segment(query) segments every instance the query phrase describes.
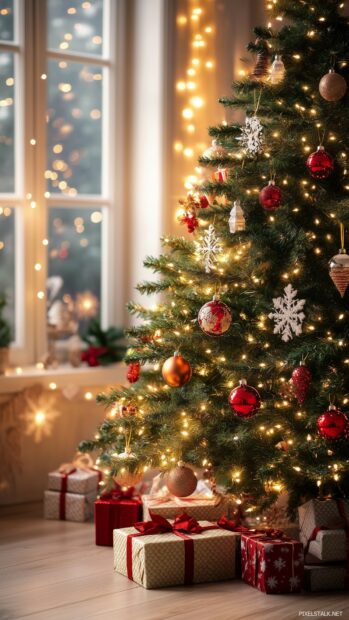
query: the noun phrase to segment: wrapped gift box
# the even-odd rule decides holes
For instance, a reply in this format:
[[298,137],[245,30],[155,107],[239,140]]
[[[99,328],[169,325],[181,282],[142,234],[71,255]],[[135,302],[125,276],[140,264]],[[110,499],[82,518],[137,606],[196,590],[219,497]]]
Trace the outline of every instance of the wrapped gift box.
[[72,469],[70,472],[64,473],[57,470],[48,474],[48,489],[52,491],[64,491],[83,495],[95,492],[95,498],[97,495],[98,485],[100,478],[100,473],[92,469]]
[[346,559],[346,538],[345,531],[341,529],[335,530],[321,530],[317,532],[315,540],[310,541],[308,548],[309,554],[310,554],[322,562],[345,561]]
[[230,499],[224,496],[220,495],[209,497],[175,498],[177,497],[156,497],[149,495],[142,495],[143,507],[143,519],[146,521],[151,518],[150,512],[153,514],[160,515],[167,519],[174,519],[180,514],[184,512],[198,521],[216,521],[223,516],[231,517],[232,505]]
[[85,495],[81,494],[46,490],[44,494],[44,517],[47,519],[54,519],[81,522],[92,519],[93,514],[93,508],[96,495],[95,491]]
[[279,538],[275,533],[271,536],[266,533],[256,531],[242,534],[241,539],[241,549],[242,577],[246,583],[268,594],[293,593],[300,592],[303,582],[304,554],[302,542],[284,537],[281,532]]
[[346,589],[347,578],[346,577],[346,564],[336,564],[338,565],[317,566],[305,566],[304,571],[304,583],[305,589],[313,592],[331,590],[342,590]]
[[[239,543],[239,534],[219,528],[206,530],[199,533],[187,533],[161,530],[165,533],[152,533],[152,535],[142,535],[135,527],[114,530],[114,569],[146,588],[157,588],[175,585],[227,580],[235,578],[236,559],[235,558],[236,548]],[[212,524],[206,521],[200,522],[199,526],[212,528]],[[158,515],[152,518],[168,524],[170,523]],[[189,519],[188,515],[183,515],[170,524],[170,528],[184,516]],[[138,527],[145,524],[137,524]]]
[[97,545],[113,546],[113,530],[119,528],[123,528],[131,526],[136,522],[141,520],[142,516],[142,503],[140,499],[134,498],[122,498],[117,499],[112,497],[102,497],[95,502],[95,540]]
[[349,500],[339,499],[341,500],[333,500],[329,499],[323,500],[313,499],[302,505],[298,508],[300,528],[300,539],[306,547],[317,537],[316,530],[324,527],[331,530],[338,529],[344,529],[345,521],[349,524]]

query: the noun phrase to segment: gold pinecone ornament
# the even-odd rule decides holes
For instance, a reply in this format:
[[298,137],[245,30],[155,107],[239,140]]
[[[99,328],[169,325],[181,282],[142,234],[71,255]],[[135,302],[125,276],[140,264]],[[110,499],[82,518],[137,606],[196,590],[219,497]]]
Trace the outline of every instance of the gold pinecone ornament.
[[262,81],[268,77],[269,53],[268,46],[266,42],[258,36],[254,44],[260,48],[257,53],[255,66],[252,72],[250,77],[253,79],[260,80]]

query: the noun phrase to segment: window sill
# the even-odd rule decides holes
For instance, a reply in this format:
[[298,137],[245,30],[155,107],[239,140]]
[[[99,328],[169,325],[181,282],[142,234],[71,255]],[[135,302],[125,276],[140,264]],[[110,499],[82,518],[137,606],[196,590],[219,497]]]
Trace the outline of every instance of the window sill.
[[11,369],[7,370],[5,375],[0,376],[0,394],[17,392],[27,387],[35,384],[39,384],[49,389],[59,389],[70,384],[72,384],[78,387],[90,388],[94,386],[114,386],[126,383],[126,368],[124,362],[120,362],[104,367],[94,367],[82,366],[75,368],[63,364],[56,368],[46,370],[32,366]]

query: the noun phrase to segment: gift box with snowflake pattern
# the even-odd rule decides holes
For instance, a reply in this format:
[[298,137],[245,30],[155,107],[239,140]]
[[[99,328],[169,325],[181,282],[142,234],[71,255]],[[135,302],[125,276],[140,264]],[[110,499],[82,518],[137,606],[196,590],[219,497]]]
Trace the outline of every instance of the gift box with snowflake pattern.
[[[186,584],[228,580],[236,578],[236,549],[240,541],[240,537],[238,533],[218,528],[208,530],[196,534],[192,533],[182,537],[170,532],[147,535],[139,535],[134,527],[114,529],[114,570],[128,577],[140,585],[148,589]],[[212,527],[212,523],[201,521],[199,526],[206,527]]]
[[247,583],[263,592],[270,594],[293,593],[300,592],[303,582],[304,560],[303,545],[298,541],[281,536],[279,538],[271,537],[266,533],[250,532],[241,534],[241,545],[242,578]]

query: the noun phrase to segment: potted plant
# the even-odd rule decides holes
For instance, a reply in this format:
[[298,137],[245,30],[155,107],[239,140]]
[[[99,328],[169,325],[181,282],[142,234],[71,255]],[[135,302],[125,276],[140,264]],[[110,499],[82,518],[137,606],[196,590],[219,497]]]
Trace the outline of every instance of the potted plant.
[[81,355],[81,359],[86,362],[90,366],[105,366],[123,360],[126,350],[124,339],[124,330],[119,327],[110,327],[106,330],[103,330],[98,319],[92,319],[89,324],[86,334],[82,338],[88,347]]
[[4,374],[6,369],[9,365],[9,346],[12,339],[11,328],[7,320],[3,317],[3,313],[6,305],[6,298],[2,295],[0,298],[0,374]]

